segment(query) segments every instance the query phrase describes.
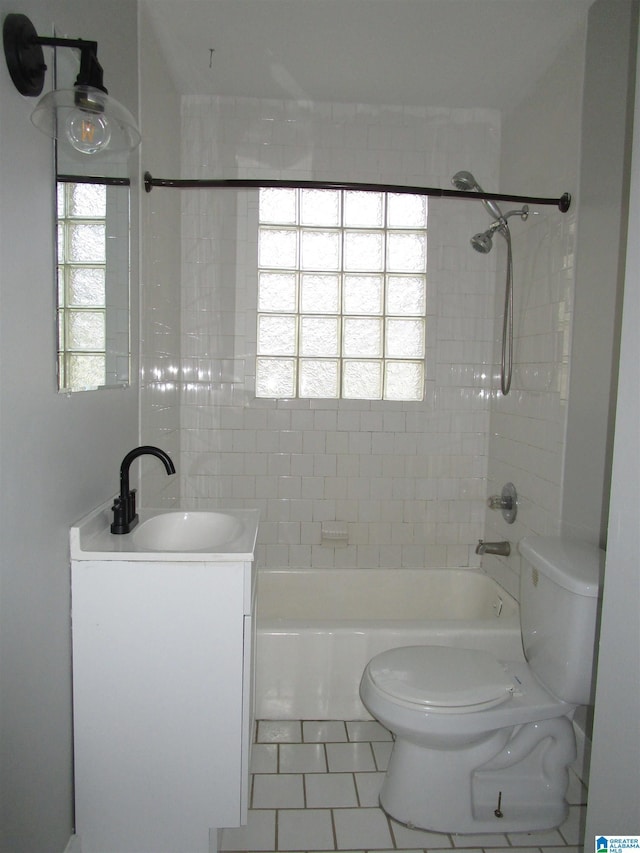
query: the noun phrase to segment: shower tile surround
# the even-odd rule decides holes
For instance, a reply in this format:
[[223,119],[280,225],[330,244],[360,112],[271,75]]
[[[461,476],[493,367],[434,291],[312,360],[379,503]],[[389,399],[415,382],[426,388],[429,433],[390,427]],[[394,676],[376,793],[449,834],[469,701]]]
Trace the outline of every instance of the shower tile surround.
[[[182,192],[181,342],[174,359],[147,366],[155,374],[155,385],[144,390],[142,406],[162,411],[162,382],[171,383],[166,398],[175,404],[175,387],[179,385],[181,499],[193,508],[215,505],[258,506],[262,512],[257,554],[259,566],[477,566],[474,547],[483,530],[491,356],[494,336],[493,301],[494,258],[477,256],[469,247],[469,236],[487,222],[480,204],[432,200],[429,206],[428,247],[426,396],[423,403],[304,400],[258,400],[253,396],[256,316],[257,192],[201,191]],[[225,176],[334,180],[449,186],[452,173],[471,164],[489,187],[497,184],[500,140],[499,114],[489,110],[410,109],[243,99],[190,97],[182,100],[183,174],[196,177]],[[321,545],[322,521],[347,522],[350,538],[345,548]],[[154,320],[165,340],[178,319],[158,314]],[[146,491],[144,503],[167,502],[172,498]],[[177,376],[167,376],[164,364],[178,365]]]
[[[475,548],[478,538],[493,538],[485,526],[491,403],[498,383],[491,371],[502,320],[496,316],[503,291],[502,274],[496,288],[496,263],[504,270],[504,258],[498,250],[485,257],[472,251],[468,239],[490,221],[480,203],[430,199],[428,229],[426,397],[423,403],[256,399],[253,394],[256,314],[257,192],[201,191],[180,192],[182,249],[180,311],[175,311],[176,281],[166,280],[167,300],[156,299],[153,318],[146,321],[149,356],[143,359],[149,380],[142,393],[144,441],[162,443],[163,433],[173,439],[178,418],[180,499],[196,509],[223,504],[261,508],[257,563],[271,567],[478,566]],[[227,176],[360,181],[448,187],[454,171],[470,167],[486,187],[497,187],[500,158],[501,116],[491,110],[419,109],[192,96],[182,100],[182,174],[191,177]],[[544,506],[548,483],[558,492],[557,448],[563,430],[547,430],[534,397],[517,430],[535,476],[533,504]],[[521,265],[522,240],[532,239],[532,265],[550,260],[535,249],[543,229],[550,252],[563,253],[562,216],[542,210],[532,223],[515,223],[517,263]],[[548,343],[555,305],[538,305],[534,284],[528,294],[532,327],[516,345],[517,359],[527,347],[537,380],[537,349]],[[322,521],[347,522],[350,538],[344,548],[321,544]],[[170,503],[176,495],[159,476],[147,484],[143,500],[148,505]],[[154,335],[175,347],[179,324],[179,353],[153,347]],[[550,532],[547,524],[534,513],[533,531]],[[553,330],[553,345],[566,352],[566,341]],[[511,460],[500,454],[507,480],[512,478]],[[156,264],[157,290],[162,293],[162,271]],[[567,270],[557,269],[557,286]],[[163,235],[152,235],[159,249]],[[519,395],[504,399],[518,405]],[[153,190],[172,197],[175,191]],[[506,581],[513,593],[512,572]]]

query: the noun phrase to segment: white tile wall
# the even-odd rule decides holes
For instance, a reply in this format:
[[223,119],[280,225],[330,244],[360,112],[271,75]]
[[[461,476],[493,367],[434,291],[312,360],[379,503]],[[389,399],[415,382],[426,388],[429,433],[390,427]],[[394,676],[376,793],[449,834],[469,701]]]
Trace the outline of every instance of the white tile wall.
[[[487,510],[485,540],[510,540],[513,545],[528,534],[560,535],[562,518],[562,495],[565,488],[564,458],[569,386],[571,336],[574,304],[575,259],[584,49],[584,32],[580,32],[520,106],[502,120],[501,185],[518,193],[559,197],[565,190],[573,194],[573,204],[565,215],[553,207],[534,207],[526,224],[515,218],[510,221],[513,240],[514,284],[514,368],[512,390],[506,398],[494,392],[489,434],[488,494],[499,493],[506,481],[515,483],[519,497],[518,520],[510,527],[499,513]],[[489,573],[517,597],[521,561],[516,547],[508,559],[489,557],[482,561]],[[495,301],[496,334],[499,338],[504,297],[505,243],[501,241]],[[494,363],[499,364],[499,351],[496,345]],[[499,378],[494,376],[493,389],[499,388]]]
[[[501,240],[490,256],[480,256],[469,248],[469,237],[488,223],[480,204],[432,199],[429,210],[427,354],[427,395],[424,403],[256,400],[253,396],[255,337],[257,195],[253,191],[196,191],[181,192],[181,283],[169,278],[150,291],[154,310],[145,316],[144,368],[150,380],[143,390],[143,421],[149,428],[145,440],[179,437],[180,498],[194,506],[222,505],[257,506],[262,510],[259,562],[270,566],[303,565],[348,567],[478,565],[474,548],[478,538],[518,540],[527,533],[558,533],[568,373],[575,217],[542,208],[526,224],[512,220],[516,308],[514,381],[508,398],[496,393],[506,254]],[[448,186],[453,172],[470,168],[486,187],[498,186],[501,117],[486,110],[408,110],[361,105],[307,104],[243,99],[191,97],[183,100],[183,175],[197,177],[225,176],[344,180]],[[519,520],[509,529],[497,513],[485,512],[485,498],[508,481],[515,481],[520,495]],[[516,596],[520,563],[516,549],[511,560],[484,559],[488,570]],[[349,538],[346,548],[321,544],[321,523],[335,520],[348,523]],[[174,500],[163,477],[147,484],[147,504]],[[160,204],[155,247],[167,257],[166,210]]]
[[[496,395],[491,416],[488,492],[498,494],[506,482],[514,482],[518,492],[518,514],[514,525],[507,525],[499,512],[487,511],[485,537],[487,541],[508,539],[514,547],[510,559],[487,558],[484,564],[491,574],[517,598],[521,560],[515,545],[526,535],[559,535],[566,421],[573,280],[573,263],[571,252],[563,252],[559,269],[554,269],[559,256],[554,246],[556,241],[570,244],[575,226],[575,217],[554,213],[537,219],[529,227],[519,228],[514,243],[514,296],[517,307],[514,329],[514,364],[512,390],[506,398]],[[501,301],[502,294],[498,293],[496,301]]]
[[[255,334],[257,196],[253,191],[183,191],[182,196],[180,318],[164,317],[166,333],[180,323],[179,399],[167,394],[166,418],[179,405],[181,497],[193,506],[220,504],[261,507],[259,561],[270,566],[428,566],[477,564],[474,548],[483,528],[489,415],[490,359],[493,347],[493,258],[480,258],[469,246],[469,236],[486,223],[486,214],[477,203],[434,200],[430,202],[427,349],[427,394],[424,403],[256,400],[253,395]],[[496,186],[500,135],[499,115],[487,110],[419,110],[335,104],[312,105],[261,100],[193,97],[183,100],[183,174],[195,177],[225,176],[344,180],[448,187],[455,170],[472,167],[486,186]],[[348,523],[349,538],[346,548],[321,545],[321,523],[335,520]],[[154,398],[143,396],[143,407],[165,408]]]

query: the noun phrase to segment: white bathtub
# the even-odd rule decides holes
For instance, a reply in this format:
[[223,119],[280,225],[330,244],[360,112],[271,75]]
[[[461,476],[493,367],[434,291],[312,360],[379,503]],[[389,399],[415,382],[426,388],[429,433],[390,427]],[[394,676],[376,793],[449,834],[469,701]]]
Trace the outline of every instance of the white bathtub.
[[261,719],[372,719],[359,699],[358,688],[364,667],[374,655],[389,648],[415,644],[448,645],[486,649],[501,659],[522,659],[518,603],[485,573],[470,569],[306,569],[260,570],[258,577],[256,676],[256,718]]

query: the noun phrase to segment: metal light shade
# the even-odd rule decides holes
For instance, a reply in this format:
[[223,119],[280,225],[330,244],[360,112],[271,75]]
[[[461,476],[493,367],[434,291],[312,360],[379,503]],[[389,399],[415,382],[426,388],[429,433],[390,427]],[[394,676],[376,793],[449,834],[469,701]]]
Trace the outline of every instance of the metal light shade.
[[42,97],[31,115],[31,121],[39,130],[53,138],[65,139],[79,152],[92,155],[104,151],[115,152],[133,150],[142,140],[133,117],[125,107],[103,91],[91,86],[77,85],[73,89],[54,90]]

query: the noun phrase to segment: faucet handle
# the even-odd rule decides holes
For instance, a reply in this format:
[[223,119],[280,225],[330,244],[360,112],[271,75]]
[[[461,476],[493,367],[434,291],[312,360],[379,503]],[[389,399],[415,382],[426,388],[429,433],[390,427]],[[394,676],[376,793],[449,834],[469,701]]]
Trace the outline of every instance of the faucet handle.
[[121,533],[127,527],[127,506],[126,502],[123,502],[120,497],[116,497],[113,504],[112,509],[114,514],[111,529],[111,533]]
[[513,483],[507,483],[503,488],[500,495],[492,495],[487,500],[487,505],[490,509],[501,511],[505,520],[508,524],[512,524],[515,520],[517,513],[517,493]]
[[492,495],[487,500],[487,506],[493,510],[511,510],[513,507],[513,499],[510,497],[503,497],[500,495]]

